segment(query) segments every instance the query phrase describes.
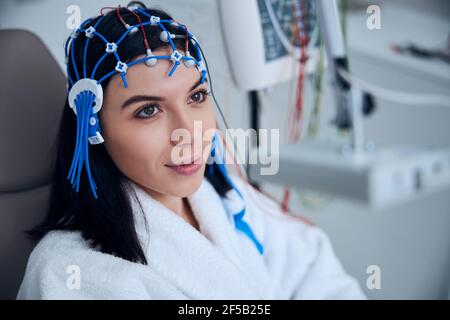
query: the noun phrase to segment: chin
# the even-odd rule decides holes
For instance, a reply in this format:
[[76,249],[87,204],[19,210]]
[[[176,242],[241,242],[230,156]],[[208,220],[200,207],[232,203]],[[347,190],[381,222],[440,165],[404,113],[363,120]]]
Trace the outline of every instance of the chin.
[[198,170],[200,171],[195,174],[191,176],[178,177],[180,178],[176,179],[175,179],[173,191],[172,195],[174,196],[181,197],[187,197],[189,196],[198,190],[203,180],[204,176],[204,170]]

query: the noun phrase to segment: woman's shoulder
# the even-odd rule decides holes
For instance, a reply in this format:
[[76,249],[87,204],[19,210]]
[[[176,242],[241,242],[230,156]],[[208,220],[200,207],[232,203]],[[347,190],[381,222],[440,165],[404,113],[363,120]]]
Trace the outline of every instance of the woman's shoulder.
[[127,291],[121,288],[124,283],[129,283],[134,281],[137,269],[145,266],[99,251],[83,238],[79,231],[50,231],[37,244],[29,257],[23,280],[18,295],[18,299],[49,299],[72,298],[94,298],[103,292],[107,296],[112,292],[123,292]]
[[78,260],[85,255],[93,254],[98,251],[88,244],[90,243],[84,239],[79,231],[54,230],[49,232],[42,238],[41,238],[32,251],[28,263],[29,265],[38,266],[52,266],[72,260]]
[[32,251],[28,260],[28,266],[39,267],[55,264],[60,260],[64,260],[71,256],[74,251],[78,251],[85,247],[80,233],[75,231],[68,231],[57,230],[49,232],[41,238]]
[[90,240],[84,239],[80,231],[69,231],[55,230],[46,234],[37,244],[33,250],[29,258],[27,267],[44,270],[45,269],[55,271],[55,269],[65,271],[72,266],[78,266],[86,271],[92,272],[96,269],[101,270],[115,269],[116,272],[121,268],[129,269],[142,267],[144,265],[126,260],[113,254],[102,252],[98,246],[94,246]]

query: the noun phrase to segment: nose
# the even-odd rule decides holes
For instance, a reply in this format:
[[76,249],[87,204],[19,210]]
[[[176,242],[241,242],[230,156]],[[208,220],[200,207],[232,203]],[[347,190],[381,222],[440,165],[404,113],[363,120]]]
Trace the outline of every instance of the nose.
[[[180,111],[175,114],[172,118],[171,134],[170,136],[171,142],[174,146],[183,143],[193,143],[193,140],[185,140],[189,138],[193,139],[194,135],[194,123],[195,121],[188,112]],[[182,138],[178,137],[182,136]]]
[[180,155],[184,159],[195,157],[202,155],[203,149],[203,141],[202,122],[199,118],[194,116],[193,113],[186,109],[184,110],[179,110],[176,114],[174,113],[172,118],[170,139],[171,143],[176,151],[175,153]]

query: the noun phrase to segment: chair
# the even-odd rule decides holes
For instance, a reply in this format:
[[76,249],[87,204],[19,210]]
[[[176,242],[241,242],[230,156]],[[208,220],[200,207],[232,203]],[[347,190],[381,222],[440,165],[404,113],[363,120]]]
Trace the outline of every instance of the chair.
[[31,241],[27,239],[24,230],[30,229],[41,221],[48,210],[52,173],[56,152],[56,140],[67,91],[65,75],[42,41],[32,33],[24,30],[2,29],[0,35],[0,206],[0,299],[15,299],[25,270],[28,257],[33,247]]

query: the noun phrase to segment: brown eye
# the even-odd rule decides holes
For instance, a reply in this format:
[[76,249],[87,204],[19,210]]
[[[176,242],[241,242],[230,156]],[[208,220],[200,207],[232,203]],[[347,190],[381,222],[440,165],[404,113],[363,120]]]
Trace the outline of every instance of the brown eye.
[[159,110],[155,104],[151,104],[141,109],[137,115],[138,118],[150,118],[155,116],[159,111]]
[[192,101],[195,103],[199,103],[203,102],[206,98],[206,96],[210,93],[203,89],[198,91],[191,96]]

